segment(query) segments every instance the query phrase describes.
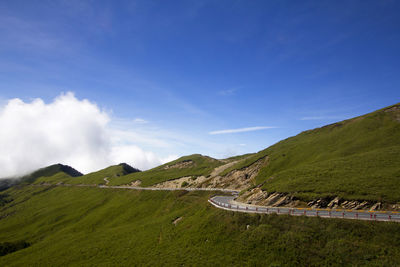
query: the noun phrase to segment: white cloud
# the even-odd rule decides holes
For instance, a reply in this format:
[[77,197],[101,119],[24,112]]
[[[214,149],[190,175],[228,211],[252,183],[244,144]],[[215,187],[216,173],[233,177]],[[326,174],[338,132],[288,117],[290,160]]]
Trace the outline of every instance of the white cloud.
[[148,121],[141,118],[136,118],[132,121],[135,123],[141,124],[145,124],[149,122]]
[[209,132],[210,135],[224,134],[237,133],[244,132],[248,132],[262,130],[276,128],[278,127],[268,126],[257,126],[255,127],[250,127],[234,129],[230,129],[213,131]]
[[104,168],[110,165],[125,162],[139,169],[147,169],[163,163],[164,159],[149,151],[145,151],[138,146],[131,143],[135,135],[131,136],[129,142],[125,142],[124,135],[115,136],[116,131],[112,127],[112,120],[107,112],[100,109],[96,104],[86,100],[78,100],[72,92],[58,96],[52,103],[46,103],[40,99],[35,99],[30,102],[25,102],[20,99],[10,99],[0,110],[0,177],[20,175],[41,167],[56,163],[67,164],[85,173]]
[[[134,166],[141,166],[140,169],[149,169],[157,165],[165,164],[164,160],[158,157],[152,152],[143,150],[139,147],[135,145],[125,145],[123,146],[116,146],[112,147],[111,156],[114,162],[131,162],[135,164]],[[176,156],[171,156],[172,160],[176,159]]]

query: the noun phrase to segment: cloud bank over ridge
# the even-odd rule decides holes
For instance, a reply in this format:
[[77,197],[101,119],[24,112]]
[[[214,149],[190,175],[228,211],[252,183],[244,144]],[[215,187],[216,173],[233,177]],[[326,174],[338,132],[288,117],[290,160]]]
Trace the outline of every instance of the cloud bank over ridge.
[[112,120],[109,114],[99,108],[96,104],[85,99],[81,100],[77,99],[72,92],[68,92],[57,97],[49,104],[40,99],[35,99],[30,102],[25,102],[18,98],[9,100],[0,109],[0,177],[6,177],[20,175],[51,164],[61,163],[70,165],[82,172],[86,173],[100,169],[112,164],[117,164],[121,162],[126,162],[139,169],[148,169],[175,157],[170,155],[167,159],[160,158],[150,151],[145,151],[135,144],[122,141],[115,142],[113,136],[113,130],[110,125]]

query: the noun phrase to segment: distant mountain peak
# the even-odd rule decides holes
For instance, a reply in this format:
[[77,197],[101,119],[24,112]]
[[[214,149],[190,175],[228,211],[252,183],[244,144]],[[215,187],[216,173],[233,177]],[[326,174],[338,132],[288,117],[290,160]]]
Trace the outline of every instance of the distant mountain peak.
[[73,177],[78,177],[83,175],[83,174],[70,166],[66,165],[64,165],[59,163],[55,165],[58,166],[60,170],[61,171]]
[[128,174],[136,172],[142,172],[138,169],[133,167],[126,163],[122,163],[118,164],[118,166],[122,166],[123,170],[125,174]]
[[37,178],[42,177],[47,177],[52,176],[60,172],[62,172],[72,177],[78,177],[84,175],[78,171],[70,166],[58,163],[45,167],[41,168],[29,174],[20,177],[14,178],[0,179],[0,191],[4,190],[10,187],[11,186],[18,184],[22,182],[30,183],[34,182]]
[[70,166],[58,163],[42,168],[41,168],[29,174],[22,177],[21,176],[22,181],[28,182],[32,182],[38,178],[41,177],[47,177],[52,176],[58,173],[59,172],[63,172],[72,177],[78,177],[84,175],[78,171]]

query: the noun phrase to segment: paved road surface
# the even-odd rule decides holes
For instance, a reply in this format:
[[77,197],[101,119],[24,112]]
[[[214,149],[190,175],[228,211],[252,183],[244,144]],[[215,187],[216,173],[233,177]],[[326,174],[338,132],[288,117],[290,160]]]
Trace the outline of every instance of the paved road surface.
[[243,212],[254,213],[262,213],[269,214],[273,213],[280,214],[284,214],[296,216],[302,216],[302,215],[315,217],[317,216],[327,218],[335,218],[356,219],[360,220],[383,221],[389,221],[400,222],[400,213],[394,212],[376,212],[349,210],[336,210],[320,209],[298,208],[274,207],[270,207],[251,205],[240,203],[234,201],[235,197],[231,196],[215,196],[208,200],[213,206],[227,210]]

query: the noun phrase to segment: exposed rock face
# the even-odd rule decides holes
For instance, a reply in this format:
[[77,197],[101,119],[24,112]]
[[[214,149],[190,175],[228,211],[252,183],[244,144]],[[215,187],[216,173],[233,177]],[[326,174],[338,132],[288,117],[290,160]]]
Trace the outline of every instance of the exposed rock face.
[[[306,205],[314,209],[318,208],[339,209],[367,210],[379,210],[383,208],[383,204],[379,202],[375,203],[366,201],[354,201],[344,200],[339,197],[330,197],[315,199],[307,203],[302,202],[289,194],[276,192],[272,193],[269,193],[259,188],[254,188],[246,192],[237,198],[237,201],[242,202],[249,204],[277,207],[285,206],[286,207],[293,207],[302,206]],[[400,203],[395,205],[391,205],[388,209],[396,210],[400,210]]]
[[128,186],[132,186],[136,187],[141,185],[141,181],[139,180],[138,180],[131,182],[132,183]]
[[255,204],[267,198],[268,194],[267,192],[263,191],[259,188],[255,188],[251,190],[246,192],[242,195],[238,197],[238,201],[245,202],[248,204]]
[[306,204],[312,208],[329,208],[334,209],[338,208],[351,209],[358,210],[365,209],[371,206],[371,203],[370,203],[366,201],[361,202],[357,201],[345,201],[339,198],[340,197],[336,197],[332,199],[327,198],[323,198],[314,200]]
[[172,169],[176,168],[180,169],[189,167],[193,165],[195,165],[194,161],[190,160],[184,160],[184,161],[176,163],[177,164],[169,165],[166,166],[162,169]]
[[246,202],[247,204],[251,204],[269,206],[278,207],[283,206],[287,206],[292,207],[298,204],[298,200],[297,200],[293,197],[286,194],[281,193],[277,193],[277,192],[269,194],[265,191],[263,191],[259,188],[255,188],[250,191],[240,196],[237,200],[242,202]]
[[[163,188],[182,188],[182,184],[185,183],[185,187],[198,188],[220,188],[238,190],[242,190],[248,188],[253,185],[253,181],[262,166],[266,166],[264,165],[267,164],[268,158],[262,158],[251,165],[245,168],[238,170],[234,170],[224,176],[219,175],[221,172],[238,162],[238,161],[228,163],[224,165],[218,167],[207,177],[203,176],[195,177],[183,177],[176,179],[167,181],[154,185],[154,187]],[[188,166],[191,164],[196,164],[190,160],[185,162],[181,162],[173,165],[164,167],[164,168],[183,168],[184,164],[188,164],[184,166]]]
[[323,208],[327,207],[330,202],[328,199],[323,198],[315,200],[314,200],[306,204],[312,208]]
[[394,204],[393,206],[392,204],[390,208],[394,210],[400,210],[400,204]]
[[161,188],[182,188],[182,185],[186,185],[183,187],[192,187],[196,188],[201,187],[201,184],[207,179],[203,176],[196,177],[188,176],[186,177],[182,177],[180,178],[167,181],[154,185],[154,187]]
[[389,112],[393,114],[395,121],[396,119],[399,123],[400,121],[400,106],[398,105],[394,105],[396,106],[393,106],[389,108],[385,109],[385,112]]
[[374,204],[370,209],[372,211],[378,210],[382,208],[382,206],[381,202],[378,202]]
[[366,201],[361,201],[363,202],[357,201],[343,200],[338,197],[336,197],[331,200],[330,200],[329,204],[326,204],[328,199],[317,199],[310,202],[306,204],[312,208],[326,208],[335,209],[339,208],[342,209],[363,210],[379,210],[383,208],[382,203],[379,202],[375,203],[370,202]]
[[327,208],[329,208],[334,209],[338,207],[341,200],[339,197],[337,197],[333,199],[327,206]]
[[184,217],[179,217],[172,222],[172,223],[176,226],[183,218]]
[[225,188],[242,190],[247,188],[253,185],[254,178],[256,177],[260,169],[267,164],[268,160],[268,156],[255,162],[251,165],[245,168],[238,170],[234,170],[228,173],[227,175],[223,176],[216,175],[215,177],[211,176],[205,184],[206,187],[221,188]]

